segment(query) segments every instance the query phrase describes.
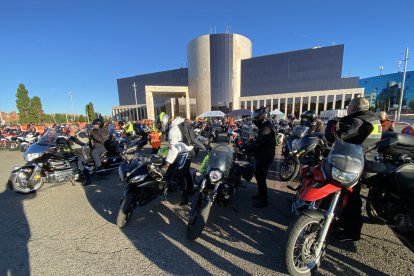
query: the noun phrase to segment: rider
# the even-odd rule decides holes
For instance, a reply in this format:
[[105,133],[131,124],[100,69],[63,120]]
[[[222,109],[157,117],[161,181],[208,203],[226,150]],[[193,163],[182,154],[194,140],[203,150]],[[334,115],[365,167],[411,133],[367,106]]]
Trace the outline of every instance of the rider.
[[[364,153],[377,141],[381,138],[381,125],[374,112],[369,111],[369,103],[367,99],[360,97],[351,100],[348,106],[348,115],[342,118],[336,118],[329,120],[325,132],[325,136],[328,141],[332,143],[338,138],[349,143],[362,145]],[[363,223],[361,211],[362,201],[359,195],[361,188],[360,184],[353,187],[353,191],[349,196],[347,204],[344,208],[341,216],[336,225],[337,231],[336,235],[339,239],[344,241],[348,240],[352,240],[356,241],[360,239],[361,231]],[[371,157],[368,153],[365,157],[369,160]]]
[[69,127],[69,133],[68,131],[69,136],[68,141],[70,142],[72,151],[77,157],[78,163],[78,167],[82,174],[81,182],[83,186],[89,185],[91,181],[90,178],[89,171],[84,167],[85,161],[85,159],[83,153],[83,147],[88,146],[87,141],[82,141],[82,138],[77,136],[76,131],[77,133],[78,127],[74,126],[74,125]]
[[90,134],[91,146],[91,157],[93,158],[95,165],[95,170],[98,170],[102,169],[102,165],[100,157],[102,153],[106,151],[104,144],[104,143],[107,139],[107,130],[102,126],[104,126],[104,122],[101,118],[97,118],[93,120],[92,124],[94,127]]
[[184,166],[184,174],[186,174],[182,176],[186,179],[186,185],[183,189],[183,199],[181,204],[185,204],[188,202],[188,198],[193,192],[193,184],[191,175],[190,170],[191,160],[195,153],[193,149],[195,144],[202,149],[205,149],[204,145],[198,142],[195,138],[194,130],[189,123],[185,122],[185,119],[180,117],[175,118],[170,124],[169,130],[167,129],[169,122],[169,116],[162,112],[159,116],[158,121],[161,122],[163,132],[169,131],[168,132],[169,149],[165,164],[162,166],[161,170],[162,174],[169,178],[168,172],[170,167],[174,162],[180,153],[188,152],[189,155]]
[[253,207],[258,208],[268,207],[267,185],[266,180],[269,166],[272,164],[275,154],[275,146],[276,144],[274,127],[268,119],[268,110],[265,108],[259,108],[253,112],[252,117],[252,121],[258,128],[258,133],[256,138],[250,146],[248,150],[252,150],[254,153],[256,161],[256,165],[255,176],[258,186],[259,194],[252,197],[254,199],[259,201],[255,203],[254,202]]
[[324,126],[322,120],[320,120],[314,111],[310,110],[311,111],[305,111],[305,112],[301,114],[301,123],[309,127],[308,135],[309,134],[323,132],[323,128]]
[[134,131],[134,127],[132,123],[132,122],[129,121],[128,117],[123,117],[118,123],[121,128],[122,128],[125,135],[129,137],[130,136],[134,136],[135,132]]
[[395,121],[390,120],[388,117],[386,112],[384,111],[380,111],[378,117],[380,120],[382,128],[382,132],[390,132],[394,131],[395,127]]

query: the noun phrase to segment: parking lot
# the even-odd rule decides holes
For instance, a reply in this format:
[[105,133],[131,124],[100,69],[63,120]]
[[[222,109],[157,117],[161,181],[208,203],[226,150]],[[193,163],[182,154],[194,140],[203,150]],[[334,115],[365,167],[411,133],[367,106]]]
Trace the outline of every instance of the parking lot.
[[[293,218],[287,199],[291,197],[284,184],[277,181],[277,161],[271,168],[268,183],[271,188],[268,208],[253,209],[251,196],[257,192],[256,184],[244,182],[236,196],[236,208],[213,207],[207,227],[200,238],[193,242],[187,240],[185,234],[187,215],[190,206],[180,207],[172,206],[160,199],[155,199],[146,206],[136,209],[132,218],[123,230],[116,226],[116,217],[124,186],[119,182],[116,170],[106,176],[93,176],[91,185],[83,187],[77,183],[46,184],[37,194],[21,195],[9,190],[6,184],[12,166],[25,164],[21,152],[0,151],[0,275],[158,275],[162,274],[193,275],[222,274],[245,275],[276,275],[286,273],[283,258],[287,226]],[[324,275],[414,275],[414,254],[401,244],[387,227],[365,223],[363,230],[362,240],[354,243],[340,243],[332,239],[320,272]],[[197,168],[201,158],[194,160],[193,168]]]

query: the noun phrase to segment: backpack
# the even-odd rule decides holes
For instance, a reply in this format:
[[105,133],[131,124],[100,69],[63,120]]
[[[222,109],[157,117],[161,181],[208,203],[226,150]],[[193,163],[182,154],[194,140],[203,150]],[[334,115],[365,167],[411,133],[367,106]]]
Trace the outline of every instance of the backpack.
[[179,124],[178,127],[180,129],[182,136],[182,142],[188,146],[190,146],[194,145],[195,135],[194,129],[193,128],[191,124],[187,122],[183,122]]

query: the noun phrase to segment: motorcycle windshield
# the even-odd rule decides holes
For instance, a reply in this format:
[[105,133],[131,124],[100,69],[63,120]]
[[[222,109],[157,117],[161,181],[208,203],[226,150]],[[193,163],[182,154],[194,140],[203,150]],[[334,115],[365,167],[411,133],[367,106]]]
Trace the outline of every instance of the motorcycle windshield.
[[58,135],[56,131],[57,130],[52,129],[48,129],[40,138],[37,144],[41,146],[50,146],[54,144]]
[[302,138],[307,132],[309,128],[310,127],[308,127],[304,125],[297,125],[292,129],[292,133],[291,134],[293,138]]
[[359,174],[362,173],[364,166],[364,156],[363,151],[361,145],[352,144],[345,142],[341,140],[336,140],[332,147],[332,149],[328,156],[328,163],[333,167],[343,172],[355,174]]
[[233,149],[231,148],[227,145],[217,145],[210,151],[207,166],[206,172],[208,173],[212,170],[213,170],[217,169],[221,171],[226,178],[229,174],[230,170],[232,166],[233,160]]

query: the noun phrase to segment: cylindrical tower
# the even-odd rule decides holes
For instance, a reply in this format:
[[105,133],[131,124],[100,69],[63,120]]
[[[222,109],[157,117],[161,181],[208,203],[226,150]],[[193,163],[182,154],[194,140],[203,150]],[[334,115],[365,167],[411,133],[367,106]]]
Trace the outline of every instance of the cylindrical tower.
[[213,34],[201,36],[190,41],[187,48],[188,62],[188,77],[189,93],[190,97],[196,99],[197,115],[206,111],[219,109],[230,110],[240,108],[240,99],[241,60],[252,57],[252,45],[249,39],[243,36],[236,34]]

